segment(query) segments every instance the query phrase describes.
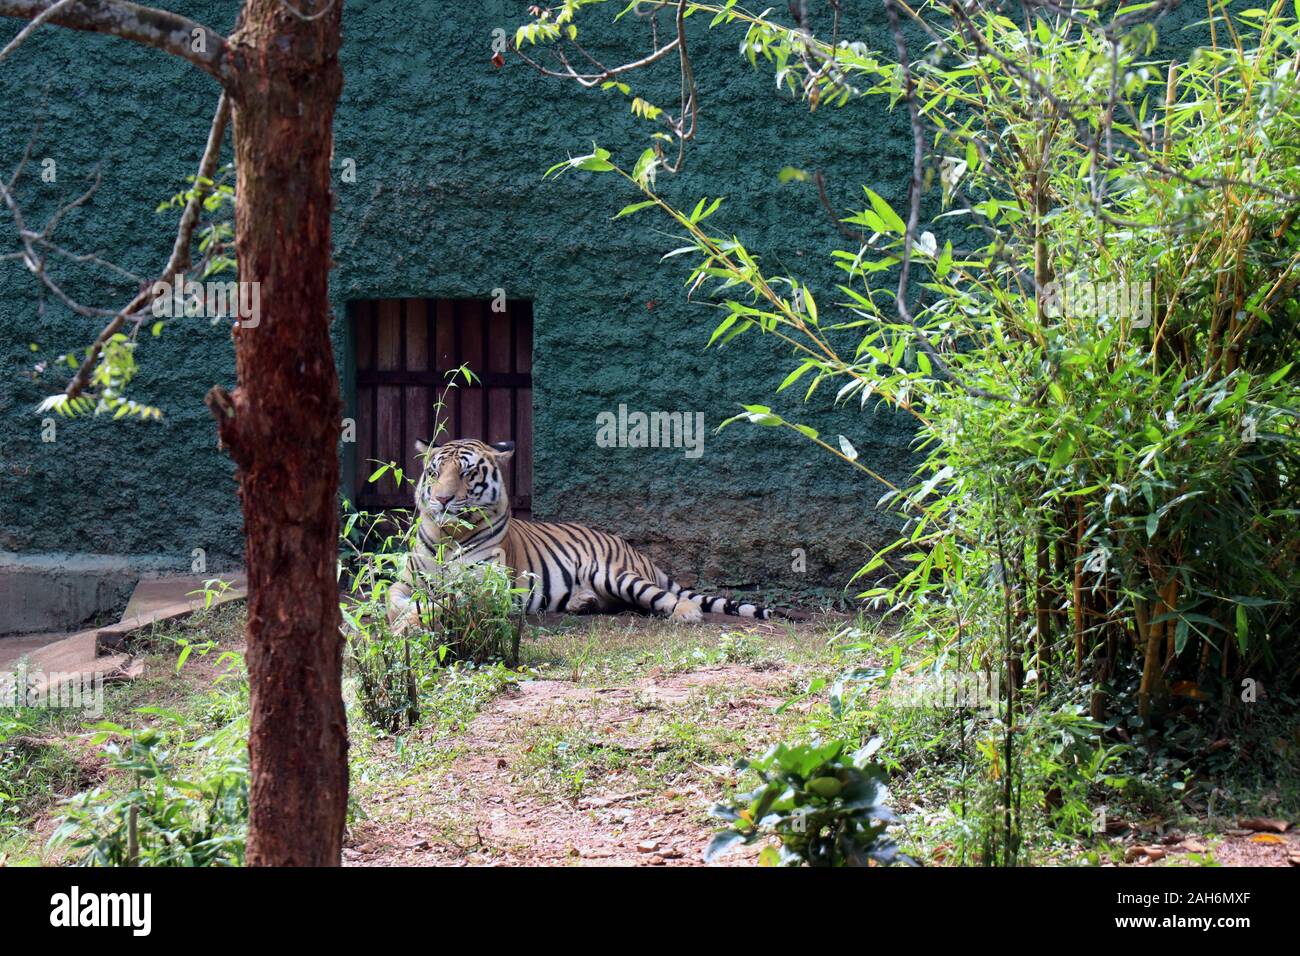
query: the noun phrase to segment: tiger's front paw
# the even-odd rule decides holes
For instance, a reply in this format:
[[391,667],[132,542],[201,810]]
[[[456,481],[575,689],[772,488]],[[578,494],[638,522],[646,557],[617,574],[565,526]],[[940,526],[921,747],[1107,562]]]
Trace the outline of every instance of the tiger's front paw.
[[675,620],[687,623],[699,623],[702,619],[702,614],[700,609],[697,605],[690,601],[682,598],[678,602],[670,616]]
[[593,591],[585,590],[574,594],[568,603],[567,607],[568,613],[579,614],[591,613],[599,610],[599,599]]

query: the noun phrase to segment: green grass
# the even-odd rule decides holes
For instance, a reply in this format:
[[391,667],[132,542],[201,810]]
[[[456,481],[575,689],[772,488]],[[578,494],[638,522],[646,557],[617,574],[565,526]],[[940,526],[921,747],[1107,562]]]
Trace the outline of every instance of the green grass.
[[[540,705],[497,729],[515,792],[573,804],[585,796],[634,794],[625,804],[642,812],[686,799],[695,824],[707,828],[702,807],[754,782],[731,769],[738,758],[760,754],[774,742],[804,743],[816,737],[885,738],[880,757],[891,769],[892,804],[901,818],[894,832],[906,851],[927,862],[957,862],[965,840],[966,862],[978,862],[971,832],[981,814],[989,815],[997,751],[978,747],[978,738],[998,739],[991,717],[965,725],[953,712],[893,705],[872,688],[837,712],[830,704],[830,687],[845,670],[888,661],[896,638],[888,630],[863,622],[850,642],[835,639],[842,622],[770,627],[748,625],[690,627],[650,617],[576,617],[530,631],[522,646],[523,664],[515,671],[498,665],[452,667],[425,688],[420,724],[400,736],[377,731],[360,718],[353,679],[346,676],[352,781],[350,822],[415,823],[458,844],[474,841],[463,797],[446,793],[449,769],[457,760],[483,757],[466,738],[475,717],[525,680],[551,681]],[[1232,741],[1200,768],[1214,772],[1214,805],[1206,806],[1203,786],[1175,786],[1186,774],[1137,747],[1093,781],[1069,787],[1051,726],[1021,759],[1030,778],[1022,863],[1122,863],[1125,844],[1087,829],[1091,806],[1105,801],[1109,813],[1153,834],[1163,827],[1201,835],[1207,851],[1167,860],[1168,865],[1214,865],[1215,833],[1242,815],[1294,816],[1300,806],[1300,732],[1284,701],[1266,701],[1244,726],[1223,730]],[[188,739],[201,736],[246,716],[247,688],[222,654],[243,642],[243,608],[227,605],[137,637],[131,647],[148,662],[143,679],[106,688],[106,719],[137,726],[156,720],[141,707],[160,707],[174,714]],[[49,861],[43,846],[58,799],[97,784],[115,792],[120,786],[82,736],[92,721],[64,711],[26,712],[0,745],[0,851],[12,863]],[[176,664],[185,646],[193,647],[179,673]],[[1107,774],[1124,780],[1120,788],[1106,782]]]
[[743,751],[744,733],[704,721],[697,713],[656,718],[649,715],[622,726],[616,738],[585,729],[584,722],[562,720],[533,727],[524,735],[524,759],[515,767],[517,779],[528,792],[577,799],[591,788],[607,788],[617,775],[619,789],[654,794],[679,788],[687,781],[701,778],[700,766],[729,766]]
[[[30,709],[0,722],[0,788],[8,797],[0,802],[0,855],[13,865],[57,862],[61,857],[47,853],[44,842],[49,830],[48,817],[57,815],[59,802],[97,785],[112,793],[124,788],[127,782],[108,772],[101,751],[85,740],[94,725],[102,721],[137,727],[159,723],[155,716],[140,714],[140,708],[157,708],[174,714],[187,737],[199,737],[243,716],[248,706],[244,683],[227,677],[230,662],[218,660],[223,649],[242,641],[244,616],[243,605],[229,604],[132,634],[126,650],[146,661],[145,675],[135,681],[105,685],[103,715],[91,717],[74,710]],[[176,668],[183,641],[199,644],[180,673]]]
[[787,622],[772,622],[760,632],[746,634],[744,622],[725,628],[682,625],[665,619],[632,615],[568,617],[559,623],[534,630],[521,648],[522,661],[547,678],[569,680],[585,686],[600,686],[631,681],[652,672],[666,674],[683,673],[721,663],[754,663],[815,664],[834,659],[834,651],[827,646],[834,630],[828,627],[811,634]]
[[18,833],[39,813],[64,796],[71,796],[90,784],[94,772],[57,738],[28,736],[14,726],[15,733],[7,735],[0,729],[0,736],[8,736],[0,742],[0,838]]
[[490,700],[520,679],[521,674],[498,664],[475,665],[462,664],[449,667],[422,699],[421,721],[415,728],[403,734],[391,734],[373,727],[362,719],[355,701],[355,680],[345,679],[344,697],[348,706],[352,779],[366,792],[385,786],[406,786],[450,762],[459,754],[455,739]]

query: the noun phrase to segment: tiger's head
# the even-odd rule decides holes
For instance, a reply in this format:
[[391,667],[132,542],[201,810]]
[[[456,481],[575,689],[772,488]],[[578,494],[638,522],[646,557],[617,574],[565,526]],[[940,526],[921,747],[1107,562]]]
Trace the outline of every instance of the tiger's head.
[[474,521],[478,512],[495,514],[509,507],[505,481],[499,465],[512,458],[516,444],[509,441],[487,444],[477,440],[462,439],[431,446],[417,440],[416,447],[426,463],[416,489],[416,508],[439,525],[455,520]]

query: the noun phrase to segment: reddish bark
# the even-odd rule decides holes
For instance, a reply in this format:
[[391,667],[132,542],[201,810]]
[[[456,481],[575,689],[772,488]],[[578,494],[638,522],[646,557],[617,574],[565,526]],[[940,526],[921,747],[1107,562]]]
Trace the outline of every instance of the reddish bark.
[[232,101],[237,179],[236,241],[240,281],[258,283],[260,307],[257,326],[235,329],[237,386],[233,394],[215,387],[206,399],[218,421],[218,434],[236,462],[244,516],[249,594],[247,635],[251,698],[251,796],[247,861],[253,865],[337,865],[340,861],[347,797],[347,736],[341,688],[343,642],[335,574],[338,528],[338,444],[342,406],[330,338],[331,186],[332,122],[343,82],[338,56],[342,0],[245,0],[236,33],[228,39],[179,15],[118,0],[84,0],[56,7],[56,0],[0,0],[0,16],[43,21],[59,26],[115,35],[185,58],[221,81]]
[[338,60],[341,3],[317,21],[292,16],[278,0],[248,0],[228,51],[237,180],[236,241],[240,281],[260,283],[261,316],[256,327],[235,328],[237,387],[231,395],[215,388],[209,397],[222,441],[236,461],[244,516],[249,589],[247,658],[252,703],[250,824],[247,858],[250,865],[338,865],[347,801],[346,728],[341,690],[342,646],[336,579],[341,398],[330,338],[331,184],[332,122],[343,79]]

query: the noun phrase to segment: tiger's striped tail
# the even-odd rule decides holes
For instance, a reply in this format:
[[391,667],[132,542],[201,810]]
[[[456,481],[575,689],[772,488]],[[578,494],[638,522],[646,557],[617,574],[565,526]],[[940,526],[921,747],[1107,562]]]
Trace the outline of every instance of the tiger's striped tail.
[[701,594],[678,584],[670,579],[667,586],[678,597],[696,604],[702,612],[752,618],[766,620],[776,617],[786,617],[785,612],[768,608],[753,603],[738,601],[726,598]]

